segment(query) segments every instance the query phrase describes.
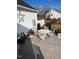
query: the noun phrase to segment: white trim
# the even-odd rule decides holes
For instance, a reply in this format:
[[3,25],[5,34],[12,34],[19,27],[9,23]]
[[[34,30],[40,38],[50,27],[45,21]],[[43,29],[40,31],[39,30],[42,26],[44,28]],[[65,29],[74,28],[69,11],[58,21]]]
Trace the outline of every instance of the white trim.
[[19,5],[16,6],[19,7],[30,10],[37,12],[38,11],[27,7],[26,7]]

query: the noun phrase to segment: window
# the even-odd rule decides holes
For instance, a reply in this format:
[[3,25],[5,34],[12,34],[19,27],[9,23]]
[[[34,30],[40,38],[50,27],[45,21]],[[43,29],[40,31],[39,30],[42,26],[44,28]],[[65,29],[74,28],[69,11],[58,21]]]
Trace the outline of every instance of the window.
[[53,16],[53,14],[50,15]]
[[35,26],[36,25],[35,18],[33,21],[33,26]]

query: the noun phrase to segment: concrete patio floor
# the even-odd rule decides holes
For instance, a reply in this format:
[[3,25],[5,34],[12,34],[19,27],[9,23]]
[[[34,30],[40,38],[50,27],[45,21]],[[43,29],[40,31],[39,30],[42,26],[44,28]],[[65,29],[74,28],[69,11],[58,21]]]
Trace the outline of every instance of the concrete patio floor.
[[56,37],[58,36],[54,35],[55,36],[51,39],[53,40],[47,39],[41,40],[35,36],[31,39],[32,44],[33,44],[40,47],[40,49],[44,58],[45,59],[61,59],[61,40]]
[[30,39],[26,39],[26,44],[25,42],[24,47],[20,47],[20,51],[19,51],[23,56],[19,58],[16,59],[61,59],[61,40],[57,38],[58,37],[54,35],[54,38],[53,36],[52,40],[47,39],[41,40],[38,38],[36,37],[38,36],[34,36],[34,37]]

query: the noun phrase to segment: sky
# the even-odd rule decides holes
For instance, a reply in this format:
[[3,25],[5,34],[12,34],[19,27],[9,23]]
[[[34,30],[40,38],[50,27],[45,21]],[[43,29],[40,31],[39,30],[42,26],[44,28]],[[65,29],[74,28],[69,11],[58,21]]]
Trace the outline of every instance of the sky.
[[25,2],[33,6],[39,5],[37,6],[44,6],[42,7],[47,6],[51,8],[60,8],[61,10],[61,0],[24,0]]

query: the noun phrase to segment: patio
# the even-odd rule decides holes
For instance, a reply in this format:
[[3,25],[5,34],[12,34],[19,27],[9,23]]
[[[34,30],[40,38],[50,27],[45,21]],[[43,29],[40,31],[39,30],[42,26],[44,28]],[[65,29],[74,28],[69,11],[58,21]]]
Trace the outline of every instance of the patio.
[[20,51],[19,51],[22,55],[22,57],[17,58],[20,59],[61,59],[61,40],[57,38],[57,37],[55,34],[54,36],[51,40],[47,39],[41,40],[36,36],[34,36],[30,39],[26,39],[26,44],[25,42],[24,47],[20,47]]
[[56,37],[58,36],[54,35],[54,38],[53,36],[52,40],[47,39],[41,40],[35,36],[31,39],[32,44],[33,44],[40,47],[40,49],[44,58],[45,59],[61,59],[61,40]]

